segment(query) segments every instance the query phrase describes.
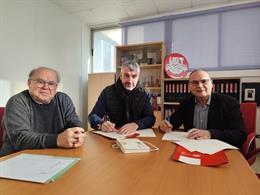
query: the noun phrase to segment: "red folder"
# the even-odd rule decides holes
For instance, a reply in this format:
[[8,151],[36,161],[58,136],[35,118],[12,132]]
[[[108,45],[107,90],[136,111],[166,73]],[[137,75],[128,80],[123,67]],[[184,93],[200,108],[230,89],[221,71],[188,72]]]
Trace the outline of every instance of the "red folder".
[[175,152],[173,155],[173,160],[195,165],[212,166],[217,166],[228,163],[228,160],[223,150],[215,153],[213,154],[204,154],[196,151],[192,152],[181,146],[177,145],[176,148]]

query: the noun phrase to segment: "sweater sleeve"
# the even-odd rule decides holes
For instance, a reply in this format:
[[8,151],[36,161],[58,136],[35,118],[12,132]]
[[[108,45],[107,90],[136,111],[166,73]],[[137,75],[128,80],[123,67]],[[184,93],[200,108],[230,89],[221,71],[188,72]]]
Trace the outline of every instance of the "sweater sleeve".
[[[29,102],[25,96],[20,94],[11,98],[8,102],[5,109],[4,126],[4,136],[3,145],[1,149],[1,154],[6,154],[10,153],[24,149],[36,149],[50,147],[56,147],[56,143],[57,135],[51,135],[34,131],[30,126],[31,122],[31,107],[29,106]],[[49,144],[47,147],[45,144],[47,138],[49,140]]]
[[75,106],[74,105],[71,99],[67,94],[59,92],[57,95],[59,100],[62,103],[58,104],[60,105],[60,110],[63,110],[64,114],[65,125],[65,129],[73,127],[82,127],[82,124],[80,119],[76,112]]
[[97,101],[92,110],[88,116],[88,120],[92,128],[97,129],[98,123],[99,125],[102,121],[103,116],[106,114],[106,101],[105,103],[106,98],[106,94],[105,90],[107,89],[104,89],[99,96]]

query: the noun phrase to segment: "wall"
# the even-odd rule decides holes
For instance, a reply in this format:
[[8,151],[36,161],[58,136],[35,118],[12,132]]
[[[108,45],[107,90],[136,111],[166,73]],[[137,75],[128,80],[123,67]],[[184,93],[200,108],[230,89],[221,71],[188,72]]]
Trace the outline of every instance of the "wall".
[[86,89],[84,82],[86,82],[87,68],[88,58],[87,54],[89,49],[86,45],[90,43],[88,39],[90,35],[89,28],[85,26],[77,19],[69,15],[52,3],[48,1],[36,0],[0,0],[0,69],[0,106],[4,106],[9,97],[27,88],[27,75],[31,69],[40,66],[47,66],[52,67],[60,71],[62,82],[59,89],[69,95],[72,99],[75,105],[77,111],[82,118],[83,114],[85,97]]

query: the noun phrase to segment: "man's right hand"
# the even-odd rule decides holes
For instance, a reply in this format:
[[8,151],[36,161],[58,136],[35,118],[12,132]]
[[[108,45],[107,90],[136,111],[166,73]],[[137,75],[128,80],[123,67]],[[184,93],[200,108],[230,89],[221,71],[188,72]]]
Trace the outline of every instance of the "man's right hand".
[[57,141],[57,145],[58,147],[69,148],[76,148],[80,146],[84,143],[85,133],[84,129],[80,127],[72,127],[74,128],[69,128],[62,132],[63,133],[58,134]]
[[109,121],[106,121],[102,123],[101,126],[101,131],[108,132],[117,132],[118,131],[115,127],[115,123],[113,123]]
[[161,121],[161,122],[159,127],[161,131],[167,133],[167,132],[171,132],[173,126],[166,120],[165,120]]

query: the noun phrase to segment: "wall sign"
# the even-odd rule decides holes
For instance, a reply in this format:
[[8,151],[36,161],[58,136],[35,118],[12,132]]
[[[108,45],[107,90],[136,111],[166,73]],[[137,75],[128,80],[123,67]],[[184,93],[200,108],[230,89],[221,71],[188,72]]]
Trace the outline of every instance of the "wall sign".
[[186,76],[188,72],[188,62],[186,58],[181,54],[177,53],[172,53],[168,55],[167,55],[164,60],[165,68],[165,72],[168,77],[177,79],[182,78]]

